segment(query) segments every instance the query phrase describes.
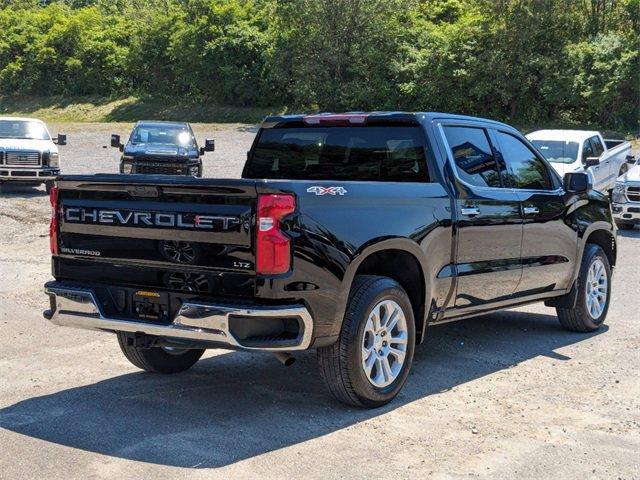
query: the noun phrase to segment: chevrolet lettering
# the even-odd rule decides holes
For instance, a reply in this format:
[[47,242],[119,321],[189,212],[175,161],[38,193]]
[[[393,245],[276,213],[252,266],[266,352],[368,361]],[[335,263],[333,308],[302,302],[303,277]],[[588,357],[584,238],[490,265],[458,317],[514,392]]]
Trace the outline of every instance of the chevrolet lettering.
[[66,222],[75,223],[115,224],[125,226],[170,228],[223,231],[236,229],[240,224],[240,219],[236,217],[204,215],[192,213],[177,213],[103,209],[75,207],[64,207],[64,218]]

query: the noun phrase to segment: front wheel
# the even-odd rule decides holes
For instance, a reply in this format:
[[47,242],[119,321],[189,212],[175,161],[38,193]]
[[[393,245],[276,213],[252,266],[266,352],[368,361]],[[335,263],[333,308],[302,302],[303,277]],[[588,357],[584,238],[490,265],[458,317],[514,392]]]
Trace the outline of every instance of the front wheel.
[[583,256],[577,284],[577,296],[575,308],[567,308],[557,307],[557,312],[560,323],[567,330],[579,332],[593,332],[600,328],[604,322],[608,311],[611,292],[611,271],[608,259],[601,247],[595,244],[587,244]]
[[354,281],[340,335],[336,343],[327,347],[319,348],[317,352],[321,375],[329,391],[341,402],[355,406],[372,408],[382,406],[389,402],[399,393],[405,382],[411,368],[415,344],[415,326],[412,305],[404,289],[395,281],[387,277],[371,276],[358,276]]
[[146,348],[136,347],[129,344],[129,337],[124,333],[118,331],[117,335],[120,348],[127,359],[135,366],[147,372],[168,374],[186,371],[196,363],[204,353],[205,349],[179,349],[168,347],[156,347]]

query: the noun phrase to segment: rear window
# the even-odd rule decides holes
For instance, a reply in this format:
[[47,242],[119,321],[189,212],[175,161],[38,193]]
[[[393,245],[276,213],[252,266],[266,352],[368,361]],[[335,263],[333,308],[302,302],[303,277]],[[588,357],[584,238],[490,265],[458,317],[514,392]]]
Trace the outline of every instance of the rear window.
[[341,127],[278,128],[262,130],[260,137],[248,165],[244,176],[248,178],[291,179],[409,182],[423,182],[428,181],[423,133],[420,127],[390,126]]

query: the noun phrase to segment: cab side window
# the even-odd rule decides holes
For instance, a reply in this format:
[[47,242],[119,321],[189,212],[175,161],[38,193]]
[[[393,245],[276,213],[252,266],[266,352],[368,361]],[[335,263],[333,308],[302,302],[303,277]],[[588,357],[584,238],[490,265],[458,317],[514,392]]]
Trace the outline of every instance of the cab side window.
[[469,184],[475,186],[501,188],[501,177],[485,130],[481,128],[452,126],[444,126],[443,130],[455,162],[458,175],[460,179]]
[[593,147],[589,139],[588,139],[584,141],[582,153],[582,162],[585,163],[587,158],[596,156],[594,152]]
[[549,173],[546,166],[533,152],[526,144],[516,137],[508,133],[497,131],[496,135],[499,145],[499,149],[502,157],[508,166],[510,182],[511,186],[515,188],[538,190],[551,190],[553,184]]
[[600,157],[604,152],[604,147],[599,137],[598,136],[594,136],[590,138],[590,140],[593,151],[593,156],[598,157]]

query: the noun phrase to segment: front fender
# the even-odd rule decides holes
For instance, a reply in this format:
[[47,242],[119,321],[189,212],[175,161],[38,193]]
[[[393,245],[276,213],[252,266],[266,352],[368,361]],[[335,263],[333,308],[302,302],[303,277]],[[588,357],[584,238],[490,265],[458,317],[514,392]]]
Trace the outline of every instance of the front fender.
[[613,256],[612,267],[615,262],[615,258],[617,249],[616,239],[617,231],[612,216],[610,204],[607,198],[602,193],[592,191],[588,193],[588,201],[574,211],[574,221],[576,225],[578,234],[577,259],[574,268],[573,281],[577,279],[580,269],[582,259],[586,245],[593,234],[599,231],[605,232],[607,236],[612,242],[610,246]]

